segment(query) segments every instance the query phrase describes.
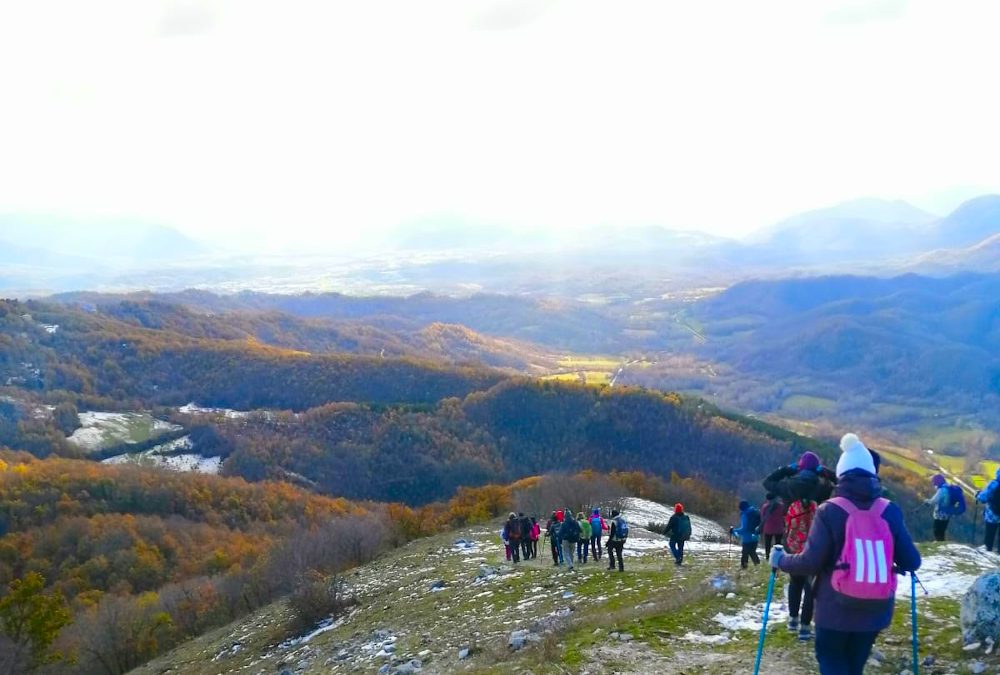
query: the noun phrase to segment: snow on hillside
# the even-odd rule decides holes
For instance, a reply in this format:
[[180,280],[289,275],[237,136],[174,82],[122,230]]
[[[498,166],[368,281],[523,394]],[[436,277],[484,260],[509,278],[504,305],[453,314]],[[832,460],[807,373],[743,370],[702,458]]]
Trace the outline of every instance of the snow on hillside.
[[128,453],[102,460],[107,464],[118,464],[133,463],[145,466],[158,467],[179,471],[218,474],[221,468],[222,457],[205,457],[196,453],[179,452],[193,448],[189,435],[158,445],[151,449],[140,453]]
[[[917,573],[917,577],[923,585],[930,597],[942,597],[961,598],[980,574],[1000,567],[1000,555],[960,544],[951,542],[935,545],[931,552],[923,557],[921,569]],[[909,577],[900,577],[897,589],[897,597],[910,598],[911,582]],[[923,590],[918,584],[917,591],[918,596],[925,595]]]
[[193,415],[197,414],[214,415],[222,415],[231,419],[235,419],[247,417],[250,413],[245,411],[241,411],[225,408],[202,407],[192,402],[178,408],[178,412]]
[[137,443],[167,432],[179,431],[182,427],[153,417],[146,413],[126,413],[87,411],[78,414],[81,426],[68,438],[69,442],[87,451],[92,451],[125,443],[130,444]]
[[[673,514],[674,509],[659,503],[639,498],[626,498],[623,504],[622,512],[630,526],[630,536],[624,552],[625,556],[637,556],[649,551],[664,550],[668,548],[667,538],[646,529],[650,523],[665,524]],[[716,551],[726,549],[727,530],[715,522],[697,515],[689,514],[692,526],[692,536],[685,550]]]

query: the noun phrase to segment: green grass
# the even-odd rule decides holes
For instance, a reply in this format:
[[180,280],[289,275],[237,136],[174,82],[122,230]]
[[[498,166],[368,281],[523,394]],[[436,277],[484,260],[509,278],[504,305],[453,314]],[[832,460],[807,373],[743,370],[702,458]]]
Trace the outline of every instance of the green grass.
[[782,411],[794,414],[804,414],[809,415],[818,414],[831,411],[836,408],[836,402],[831,399],[817,396],[798,394],[794,394],[784,399],[781,407]]
[[622,359],[607,357],[567,356],[560,359],[558,362],[559,367],[568,369],[581,370],[615,370],[623,364]]

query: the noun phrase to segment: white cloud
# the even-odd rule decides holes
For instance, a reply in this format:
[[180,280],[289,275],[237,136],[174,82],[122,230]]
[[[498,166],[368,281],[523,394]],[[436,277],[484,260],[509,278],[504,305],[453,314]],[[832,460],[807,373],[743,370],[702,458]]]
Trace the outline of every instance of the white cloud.
[[250,232],[248,239],[263,244],[297,236],[352,241],[439,213],[518,227],[582,228],[596,223],[649,224],[739,233],[797,211],[863,195],[924,199],[966,185],[1000,188],[999,92],[993,85],[1000,47],[992,34],[1000,15],[1000,5],[990,2],[837,3],[643,2],[612,4],[594,1],[308,2],[48,2],[0,4],[0,210],[135,215],[218,237]]

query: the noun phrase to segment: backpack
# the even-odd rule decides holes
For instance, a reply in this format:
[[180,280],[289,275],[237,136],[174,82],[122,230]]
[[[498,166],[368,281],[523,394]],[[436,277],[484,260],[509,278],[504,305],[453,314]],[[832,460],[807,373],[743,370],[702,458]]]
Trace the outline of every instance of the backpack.
[[785,542],[787,552],[793,554],[801,553],[804,548],[817,508],[816,502],[797,500],[791,504],[786,515],[786,525]]
[[762,522],[761,514],[756,507],[749,507],[746,515],[747,519],[747,525],[749,532],[745,533],[749,535],[751,534],[755,536],[759,534],[760,529]]
[[882,515],[891,502],[883,498],[876,499],[868,510],[862,510],[843,497],[836,497],[830,500],[847,513],[843,546],[831,575],[831,584],[834,591],[845,604],[857,606],[882,606],[894,600],[897,582],[893,569],[894,553],[894,538],[888,523]]
[[988,507],[992,511],[994,515],[1000,516],[1000,481],[994,481],[993,489],[987,502]]
[[519,542],[522,536],[521,525],[519,521],[515,520],[516,521],[508,521],[507,534],[508,540],[511,542]]
[[614,520],[616,526],[615,541],[624,541],[628,538],[629,532],[628,525],[623,516],[617,516]]
[[600,536],[601,530],[601,516],[595,515],[590,518],[590,523],[592,530],[592,536]]
[[965,513],[967,506],[964,493],[960,486],[956,485],[948,485],[949,495],[949,499],[948,514],[957,516]]
[[572,518],[566,518],[562,524],[560,531],[560,537],[563,541],[576,542],[579,540],[580,531],[580,527],[577,521]]
[[691,538],[692,530],[690,518],[685,514],[679,514],[675,526],[675,534],[676,538],[682,541],[687,541]]

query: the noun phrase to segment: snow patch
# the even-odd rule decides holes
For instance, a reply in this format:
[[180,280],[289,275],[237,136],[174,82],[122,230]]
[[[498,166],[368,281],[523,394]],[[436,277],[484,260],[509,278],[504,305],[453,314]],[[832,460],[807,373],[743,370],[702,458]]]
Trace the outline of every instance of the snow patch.
[[145,413],[126,413],[86,411],[77,414],[81,425],[68,439],[69,442],[88,451],[94,451],[98,449],[123,443],[134,444],[139,440],[134,437],[136,431],[143,430],[143,435],[179,431],[183,427],[163,420],[156,419]]
[[[711,619],[719,624],[725,629],[731,631],[743,630],[759,632],[762,628],[765,603],[755,604],[746,604],[734,614],[718,613]],[[769,629],[784,623],[788,618],[787,604],[773,601],[771,605],[768,617],[768,625]]]
[[225,408],[202,407],[192,402],[178,408],[178,412],[185,414],[203,414],[222,415],[230,419],[246,418],[250,413],[246,411],[241,411]]
[[[921,567],[916,574],[931,597],[945,597],[960,598],[982,573],[1000,568],[1000,555],[990,553],[961,544],[953,543],[945,543],[937,546],[933,552],[923,558]],[[897,597],[910,598],[911,584],[909,577],[899,577],[897,589]],[[923,590],[918,584],[917,592],[918,598],[923,594]]]

